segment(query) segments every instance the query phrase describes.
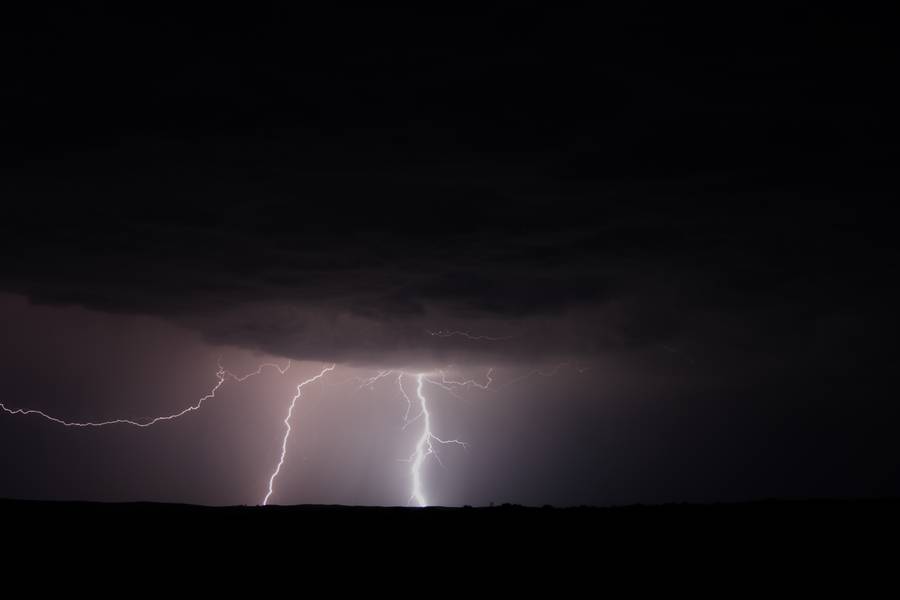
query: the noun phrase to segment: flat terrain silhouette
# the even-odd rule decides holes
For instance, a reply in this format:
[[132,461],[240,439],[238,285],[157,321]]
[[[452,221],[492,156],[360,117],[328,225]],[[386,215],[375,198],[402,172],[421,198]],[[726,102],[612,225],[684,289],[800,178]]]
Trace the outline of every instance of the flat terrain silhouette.
[[346,586],[370,590],[373,583],[389,590],[424,585],[452,588],[463,595],[480,581],[491,581],[501,592],[511,586],[536,593],[531,582],[542,580],[545,592],[559,594],[562,585],[576,593],[587,585],[606,585],[613,579],[641,589],[670,590],[674,582],[693,586],[699,583],[716,591],[755,588],[788,578],[804,589],[810,582],[832,589],[831,578],[840,577],[854,592],[894,573],[900,528],[900,499],[844,500],[765,501],[733,504],[676,504],[643,506],[554,508],[501,505],[492,507],[430,508],[322,506],[208,507],[179,504],[62,502],[0,500],[0,518],[3,528],[0,555],[8,572],[66,581],[58,573],[80,580],[90,575],[114,586],[173,585],[187,577],[207,591],[208,586],[231,589],[237,580],[251,587],[314,579],[341,590]]
[[116,503],[0,500],[0,510],[7,535],[25,532],[87,530],[96,536],[127,537],[137,532],[144,536],[166,535],[187,530],[214,537],[281,535],[295,532],[327,538],[337,532],[351,531],[357,534],[390,532],[393,537],[420,534],[451,539],[468,536],[472,539],[488,536],[502,536],[505,540],[588,538],[595,536],[625,540],[643,537],[656,539],[675,538],[682,544],[686,538],[714,540],[741,537],[807,541],[820,538],[855,537],[896,532],[900,526],[900,498],[854,500],[767,500],[743,503],[638,505],[603,507],[530,507],[508,504],[485,507],[434,507],[424,508],[323,505],[214,507],[183,504],[149,503]]

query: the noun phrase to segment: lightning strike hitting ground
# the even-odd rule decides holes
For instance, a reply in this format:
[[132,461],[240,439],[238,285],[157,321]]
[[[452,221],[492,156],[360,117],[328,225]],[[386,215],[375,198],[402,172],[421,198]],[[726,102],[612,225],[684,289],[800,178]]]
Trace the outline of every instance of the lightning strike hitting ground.
[[457,439],[445,440],[434,434],[432,427],[432,418],[423,389],[426,382],[441,388],[459,399],[452,386],[466,387],[470,384],[485,390],[490,383],[493,369],[489,369],[486,384],[480,384],[474,381],[461,381],[449,380],[445,377],[444,372],[440,370],[441,380],[431,379],[424,373],[414,374],[417,382],[416,395],[420,411],[414,416],[410,416],[413,406],[413,402],[403,385],[403,377],[412,375],[403,371],[384,370],[369,378],[356,378],[361,383],[357,389],[371,388],[376,382],[396,373],[399,391],[406,402],[406,409],[403,419],[403,430],[422,419],[423,429],[412,455],[404,461],[411,463],[412,492],[408,503],[424,507],[428,505],[422,482],[422,469],[428,457],[433,456],[438,463],[442,464],[435,448],[435,443],[446,445],[454,444],[467,448],[467,444]]
[[[435,373],[418,373],[414,375],[417,381],[416,396],[419,406],[419,412],[412,417],[413,402],[403,385],[403,377],[412,375],[403,371],[383,370],[368,378],[354,377],[359,383],[358,389],[373,389],[374,384],[396,373],[398,388],[406,403],[406,410],[403,419],[403,431],[412,424],[421,420],[423,429],[417,441],[414,452],[406,461],[411,463],[411,476],[412,488],[409,504],[415,504],[421,507],[429,506],[423,484],[423,468],[428,458],[433,456],[438,463],[442,464],[434,444],[454,444],[468,448],[467,444],[457,439],[446,440],[434,435],[432,417],[424,391],[424,384],[429,383],[442,389],[457,398],[463,399],[455,390],[475,388],[485,391],[494,391],[494,370],[492,366],[486,373],[484,382],[473,379],[456,379],[448,376],[446,370],[439,370]],[[560,363],[547,370],[536,369],[508,381],[499,387],[503,388],[536,376],[553,377],[563,368],[570,366],[570,363]],[[453,332],[428,332],[433,335],[452,333]],[[580,374],[587,369],[575,368]]]
[[427,507],[428,503],[422,487],[422,467],[427,457],[433,456],[440,462],[439,458],[434,448],[434,442],[446,445],[455,444],[467,448],[467,444],[457,439],[445,440],[438,437],[433,433],[431,425],[431,415],[428,408],[427,400],[423,392],[423,385],[426,380],[424,372],[417,375],[417,396],[420,403],[421,415],[423,419],[423,431],[416,445],[415,451],[410,458],[411,463],[412,491],[410,502],[415,501],[419,507]]
[[[432,416],[424,390],[425,383],[429,383],[446,391],[457,398],[461,398],[455,390],[476,388],[485,391],[494,391],[494,367],[487,369],[484,382],[473,379],[452,379],[443,371],[413,374],[397,370],[381,370],[369,378],[353,377],[359,384],[358,389],[373,389],[376,382],[396,374],[399,391],[406,402],[406,409],[403,419],[403,429],[421,420],[422,430],[412,454],[406,461],[411,464],[410,476],[412,488],[409,503],[422,507],[429,506],[423,484],[423,468],[430,456],[443,465],[434,445],[457,445],[468,448],[466,443],[457,439],[443,439],[434,434]],[[237,375],[227,370],[219,362],[216,374],[217,381],[210,391],[195,403],[175,413],[154,417],[144,421],[128,419],[116,419],[104,421],[68,421],[36,409],[10,408],[0,402],[0,410],[11,415],[35,415],[52,422],[67,427],[87,428],[122,425],[146,428],[164,421],[174,420],[199,409],[207,401],[215,397],[217,392],[229,378],[239,383],[261,374],[266,368],[273,368],[283,375],[292,367],[289,360],[285,367],[272,363],[262,363],[255,371],[242,375]],[[304,387],[317,381],[336,369],[336,363],[324,368],[317,374],[298,384],[284,420],[285,432],[282,440],[280,457],[268,480],[268,488],[261,504],[266,507],[274,492],[275,484],[286,459],[288,441],[292,431],[291,420],[297,401],[301,398]],[[535,376],[552,377],[570,363],[560,363],[548,370],[535,370],[510,380],[501,385],[500,389]],[[453,331],[428,331],[430,335],[442,337],[461,336],[471,339],[496,341],[510,338],[494,338],[487,336],[473,336],[465,332]],[[420,409],[415,416],[411,416],[414,402],[406,391],[403,382],[404,376],[414,376],[416,380],[416,399]],[[579,373],[587,370],[575,367]]]
[[287,448],[287,443],[292,429],[290,422],[295,405],[302,394],[302,388],[322,378],[329,372],[334,370],[337,365],[333,364],[331,366],[323,368],[321,372],[297,385],[297,392],[292,399],[284,422],[286,429],[282,442],[282,448],[279,461],[275,469],[269,478],[268,491],[263,500],[261,505],[266,506],[274,490],[274,484],[279,474],[285,459]]

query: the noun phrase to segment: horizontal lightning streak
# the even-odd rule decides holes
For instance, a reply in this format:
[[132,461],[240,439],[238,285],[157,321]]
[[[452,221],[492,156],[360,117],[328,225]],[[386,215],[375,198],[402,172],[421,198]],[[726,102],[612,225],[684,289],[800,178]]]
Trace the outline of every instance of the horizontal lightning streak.
[[462,387],[471,386],[487,391],[493,382],[493,378],[492,376],[494,369],[492,366],[486,373],[486,383],[479,383],[473,379],[463,380],[451,380],[447,378],[444,371],[440,371],[441,379],[441,383],[445,386],[457,385]]
[[434,337],[448,338],[456,336],[462,337],[469,340],[476,341],[503,341],[513,339],[513,336],[496,336],[474,335],[464,331],[454,330],[439,330],[435,331],[429,330],[425,332]]
[[116,419],[96,422],[90,421],[85,422],[69,421],[56,417],[39,410],[31,409],[11,409],[1,402],[0,409],[11,415],[37,415],[49,421],[68,427],[86,428],[101,427],[113,425],[127,425],[142,428],[146,428],[161,422],[173,420],[183,416],[188,413],[198,410],[206,401],[215,397],[218,390],[225,383],[226,379],[230,378],[238,382],[242,382],[250,378],[261,374],[265,368],[275,368],[283,375],[291,366],[290,360],[286,366],[282,367],[274,363],[265,363],[261,365],[253,372],[240,376],[234,374],[224,369],[220,363],[216,374],[217,382],[211,390],[194,404],[189,406],[178,412],[153,418],[147,421],[137,421],[129,419]]

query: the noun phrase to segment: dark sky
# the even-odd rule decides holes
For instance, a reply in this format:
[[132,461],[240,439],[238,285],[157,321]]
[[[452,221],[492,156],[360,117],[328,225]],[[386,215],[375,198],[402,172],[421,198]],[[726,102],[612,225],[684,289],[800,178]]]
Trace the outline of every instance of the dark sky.
[[[3,18],[0,42],[6,61],[0,99],[0,321],[3,331],[0,402],[9,408],[38,408],[67,420],[153,417],[192,404],[215,383],[217,356],[234,372],[250,372],[262,361],[299,361],[284,377],[270,370],[182,420],[143,429],[68,430],[35,416],[0,414],[0,445],[10,459],[0,471],[0,496],[256,504],[278,454],[285,411],[298,381],[335,362],[335,373],[300,399],[277,501],[405,504],[417,422],[403,429],[404,402],[393,377],[361,391],[355,379],[389,369],[405,371],[412,392],[416,373],[449,367],[453,377],[482,380],[493,366],[496,387],[461,389],[459,398],[431,385],[437,435],[467,440],[469,449],[447,448],[425,474],[434,503],[608,503],[900,494],[900,443],[894,434],[899,245],[889,205],[896,200],[896,51],[886,16],[801,10],[708,12],[654,11],[434,14],[379,10],[334,15],[305,10],[119,12],[73,9]],[[429,334],[460,330],[492,340]]]

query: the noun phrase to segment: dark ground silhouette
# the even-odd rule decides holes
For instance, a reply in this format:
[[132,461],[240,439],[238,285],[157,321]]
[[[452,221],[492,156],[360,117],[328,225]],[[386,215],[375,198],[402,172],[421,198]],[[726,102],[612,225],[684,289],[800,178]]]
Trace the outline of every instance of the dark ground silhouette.
[[616,590],[639,592],[706,591],[723,598],[746,592],[811,594],[812,588],[845,595],[884,589],[895,573],[900,524],[900,499],[855,500],[764,501],[739,504],[553,508],[507,505],[479,508],[381,508],[336,506],[208,507],[175,504],[55,502],[0,500],[0,561],[6,573],[32,585],[50,584],[68,590],[139,590],[145,595],[192,591],[210,596],[215,590],[252,592],[254,597],[271,597],[288,588],[293,596],[312,589],[371,594],[395,593],[405,596],[509,594],[518,589],[533,597],[578,597]]
[[775,500],[730,504],[678,504],[611,507],[528,507],[506,504],[489,507],[444,508],[362,507],[317,505],[253,507],[207,507],[182,504],[62,502],[0,500],[0,510],[7,546],[15,539],[65,544],[80,540],[105,541],[118,545],[138,542],[169,545],[183,541],[196,545],[239,545],[244,542],[261,543],[273,548],[296,539],[320,549],[371,545],[410,550],[421,545],[423,550],[467,546],[474,552],[559,548],[567,547],[588,553],[639,551],[643,556],[662,551],[748,551],[762,544],[768,553],[798,549],[849,549],[855,545],[887,543],[896,546],[900,529],[900,499],[872,500]]

